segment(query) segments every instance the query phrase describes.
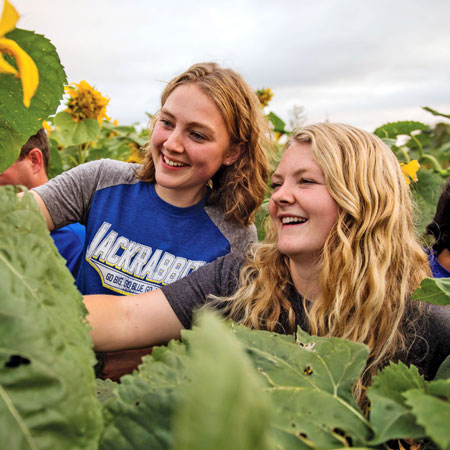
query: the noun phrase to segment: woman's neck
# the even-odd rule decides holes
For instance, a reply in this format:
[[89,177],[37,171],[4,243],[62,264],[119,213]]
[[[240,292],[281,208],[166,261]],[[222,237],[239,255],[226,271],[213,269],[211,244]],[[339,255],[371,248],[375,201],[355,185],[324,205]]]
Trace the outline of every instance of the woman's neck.
[[172,205],[178,207],[188,207],[192,206],[196,204],[203,198],[207,191],[206,186],[202,186],[198,188],[192,189],[173,189],[167,188],[155,183],[155,190],[159,198]]
[[290,259],[289,263],[292,280],[297,291],[306,299],[312,301],[319,295],[320,291],[319,274],[316,265],[309,262],[300,262]]

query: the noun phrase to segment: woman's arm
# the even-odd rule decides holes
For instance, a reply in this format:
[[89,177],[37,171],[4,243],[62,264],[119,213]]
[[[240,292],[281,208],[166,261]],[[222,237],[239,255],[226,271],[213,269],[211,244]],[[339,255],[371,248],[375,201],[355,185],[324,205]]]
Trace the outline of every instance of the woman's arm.
[[33,190],[28,191],[33,195],[35,199],[38,204],[42,214],[43,215],[47,225],[49,231],[54,231],[55,227],[54,223],[50,215],[49,211],[41,197],[38,193]]
[[92,328],[91,333],[95,350],[104,352],[145,347],[165,343],[172,339],[180,338],[180,331],[184,328],[162,291],[158,289],[147,293],[129,296],[101,295],[84,296],[84,302],[89,314],[87,318]]
[[228,254],[211,263],[200,268],[188,276],[156,290],[141,294],[126,296],[104,295],[92,295],[84,297],[84,301],[89,313],[87,318],[92,327],[91,335],[93,339],[95,350],[104,352],[145,347],[165,343],[174,338],[179,338],[182,329],[191,327],[192,323],[193,313],[206,302],[209,294],[217,296],[228,296],[235,292],[238,282],[238,276],[242,259],[232,254]]

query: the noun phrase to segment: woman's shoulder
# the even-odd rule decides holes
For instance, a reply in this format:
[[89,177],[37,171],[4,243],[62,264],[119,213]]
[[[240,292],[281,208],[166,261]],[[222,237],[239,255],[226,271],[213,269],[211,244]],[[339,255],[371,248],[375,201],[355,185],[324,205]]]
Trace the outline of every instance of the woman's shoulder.
[[450,355],[450,306],[445,306],[425,303],[423,307],[421,316],[416,324],[413,342],[408,355],[408,362],[412,363],[419,367],[421,373],[428,379],[433,379],[439,367],[446,357]]
[[86,182],[90,182],[87,180],[96,180],[96,190],[120,184],[133,184],[138,182],[139,180],[136,175],[136,170],[140,168],[140,164],[130,163],[105,158],[85,163],[78,166],[63,174],[81,179],[86,179]]
[[257,242],[257,230],[255,225],[253,224],[246,226],[239,223],[234,220],[230,220],[226,219],[223,209],[215,205],[209,205],[205,207],[206,213],[230,243],[231,252],[238,254],[243,254],[247,248],[249,244]]

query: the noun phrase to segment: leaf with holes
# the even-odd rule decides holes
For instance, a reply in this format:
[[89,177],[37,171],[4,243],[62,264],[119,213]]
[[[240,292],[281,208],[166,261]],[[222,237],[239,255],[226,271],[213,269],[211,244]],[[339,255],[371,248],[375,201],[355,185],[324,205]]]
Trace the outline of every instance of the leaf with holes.
[[94,449],[101,429],[100,406],[95,396],[95,383],[93,367],[95,360],[87,327],[83,321],[86,312],[72,278],[52,241],[34,198],[29,193],[19,200],[13,187],[0,187],[0,306],[0,433],[3,449]]
[[250,330],[244,327],[233,327],[234,331],[246,349],[258,371],[265,380],[267,385],[266,389],[278,414],[274,426],[278,440],[289,445],[313,445],[319,448],[337,448],[351,444],[355,446],[362,445],[370,439],[372,431],[369,424],[355,402],[352,392],[353,385],[363,369],[368,355],[368,348],[361,344],[335,338],[322,338],[310,336],[299,329],[296,343],[293,337],[280,335],[263,331]]

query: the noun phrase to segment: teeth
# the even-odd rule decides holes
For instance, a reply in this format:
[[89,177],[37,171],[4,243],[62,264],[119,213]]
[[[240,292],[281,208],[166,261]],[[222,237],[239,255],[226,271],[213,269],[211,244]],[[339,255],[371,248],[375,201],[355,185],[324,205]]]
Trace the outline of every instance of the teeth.
[[280,220],[283,224],[296,223],[302,223],[306,222],[307,219],[302,218],[298,217],[284,217]]
[[169,160],[170,159],[166,158],[167,157],[163,155],[164,162],[168,165],[174,167],[179,167],[186,166],[186,164]]

